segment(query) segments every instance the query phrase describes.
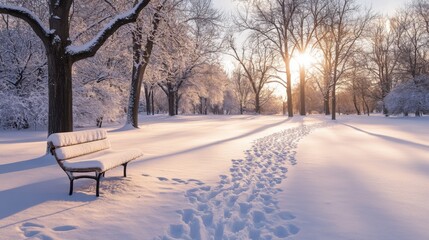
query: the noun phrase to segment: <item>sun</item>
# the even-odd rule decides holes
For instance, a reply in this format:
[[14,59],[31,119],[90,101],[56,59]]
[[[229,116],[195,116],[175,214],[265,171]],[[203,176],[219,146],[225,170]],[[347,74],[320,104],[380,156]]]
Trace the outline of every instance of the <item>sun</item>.
[[311,54],[308,52],[306,51],[302,53],[297,53],[295,57],[296,62],[298,65],[299,66],[304,66],[306,68],[311,67],[315,62],[315,57]]

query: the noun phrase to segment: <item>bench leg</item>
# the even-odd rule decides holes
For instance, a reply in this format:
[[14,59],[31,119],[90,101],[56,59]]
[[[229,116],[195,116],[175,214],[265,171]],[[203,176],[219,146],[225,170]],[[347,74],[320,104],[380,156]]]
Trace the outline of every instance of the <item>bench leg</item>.
[[127,177],[126,171],[128,162],[121,165],[125,166],[124,167],[124,177]]
[[99,192],[100,180],[101,176],[105,173],[96,173],[96,196],[99,197]]
[[73,187],[74,179],[72,178],[71,177],[70,182],[69,195],[72,195],[73,191]]

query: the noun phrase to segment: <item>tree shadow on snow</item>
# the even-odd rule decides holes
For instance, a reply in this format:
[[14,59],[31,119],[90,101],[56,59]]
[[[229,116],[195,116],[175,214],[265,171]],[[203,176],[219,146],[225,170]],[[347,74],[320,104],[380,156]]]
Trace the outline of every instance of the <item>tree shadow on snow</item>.
[[63,201],[81,203],[83,203],[73,207],[57,209],[52,209],[52,212],[44,212],[43,215],[36,216],[32,216],[27,219],[18,222],[10,223],[6,225],[0,225],[0,229],[22,222],[37,218],[39,218],[54,215],[68,210],[86,205],[98,198],[96,196],[79,192],[74,192],[72,196],[68,196],[68,187],[67,180],[62,178],[56,178],[48,180],[37,182],[30,184],[21,186],[11,189],[0,191],[1,206],[0,213],[0,220],[30,208],[50,201]]
[[389,136],[384,135],[380,134],[373,133],[356,127],[351,125],[346,124],[342,124],[353,129],[367,134],[373,136],[381,138],[387,141],[390,141],[395,143],[408,145],[419,148],[427,150],[429,150],[429,146],[427,145],[422,144],[406,140]]
[[291,119],[292,118],[287,118],[287,119],[271,124],[263,126],[243,134],[234,137],[228,138],[199,146],[177,152],[172,153],[153,157],[147,158],[143,158],[145,162],[146,161],[159,159],[188,153],[195,151],[201,150],[206,148],[222,144],[232,141],[247,137],[258,133],[266,130],[270,128],[275,127],[290,121]]
[[31,159],[19,161],[5,164],[0,164],[0,174],[11,173],[21,171],[49,166],[56,164],[56,160],[48,154],[45,155]]

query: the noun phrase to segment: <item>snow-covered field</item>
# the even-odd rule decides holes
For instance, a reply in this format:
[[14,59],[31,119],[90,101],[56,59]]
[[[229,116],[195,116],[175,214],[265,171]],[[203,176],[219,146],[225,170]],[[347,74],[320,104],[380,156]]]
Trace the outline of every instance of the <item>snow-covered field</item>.
[[429,220],[429,188],[429,118],[387,118],[380,116],[339,116],[340,120],[333,122],[323,116],[296,117],[289,119],[282,116],[179,116],[175,117],[156,116],[142,118],[140,130],[128,130],[113,126],[107,127],[113,148],[140,148],[146,153],[142,158],[132,162],[128,169],[129,177],[121,178],[121,167],[108,172],[101,183],[101,194],[99,198],[94,197],[94,180],[76,180],[74,194],[68,197],[68,179],[51,156],[45,156],[46,133],[30,131],[0,131],[0,239],[272,239],[429,239],[429,232],[426,225]]

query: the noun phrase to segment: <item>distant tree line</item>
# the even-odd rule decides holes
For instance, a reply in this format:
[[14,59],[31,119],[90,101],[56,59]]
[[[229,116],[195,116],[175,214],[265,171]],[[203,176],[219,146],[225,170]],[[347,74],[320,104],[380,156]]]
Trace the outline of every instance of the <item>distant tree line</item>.
[[[413,0],[391,16],[376,14],[353,0],[262,0],[238,1],[238,11],[229,18],[214,8],[211,0],[93,1],[88,0],[76,1],[71,0],[51,1],[0,0],[0,125],[4,128],[48,128],[48,132],[72,131],[74,126],[100,125],[104,122],[124,122],[138,128],[138,114],[166,113],[172,116],[179,114],[284,114],[292,117],[297,114],[325,113],[335,120],[338,114],[369,114],[375,112],[421,116],[429,111],[428,76],[429,0]],[[222,54],[230,56],[236,64],[232,71],[223,70]],[[312,63],[306,62],[305,54],[313,57]],[[276,88],[284,92],[284,98]]]

